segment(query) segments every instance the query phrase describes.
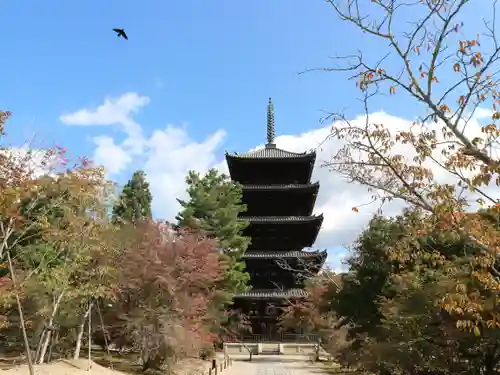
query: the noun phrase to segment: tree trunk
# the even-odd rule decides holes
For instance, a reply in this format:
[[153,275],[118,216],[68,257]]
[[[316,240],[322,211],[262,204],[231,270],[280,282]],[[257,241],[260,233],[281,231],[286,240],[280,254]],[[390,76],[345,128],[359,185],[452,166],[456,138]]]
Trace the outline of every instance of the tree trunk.
[[10,254],[10,250],[7,248],[3,250],[5,250],[7,254],[8,264],[10,274],[12,282],[14,287],[17,306],[20,322],[25,348],[29,371],[30,375],[35,375],[29,342],[25,324],[23,311],[19,295],[19,291],[17,287],[17,283],[16,281],[14,269],[12,261]]
[[89,304],[88,315],[88,371],[90,371],[92,367],[91,354],[92,337],[91,326],[92,328],[91,321],[91,317],[92,303]]
[[52,331],[51,330],[47,330],[44,339],[43,345],[42,345],[37,364],[41,364],[45,362],[45,358],[48,347],[51,340],[52,335]]
[[75,360],[79,358],[81,348],[81,344],[83,336],[85,324],[90,313],[92,304],[90,302],[89,306],[85,312],[84,316],[83,316],[81,324],[79,326],[78,334],[77,336],[76,345],[73,358]]
[[110,341],[106,330],[105,327],[103,318],[99,303],[97,303],[97,310],[100,321],[101,331],[102,331],[105,344],[105,349],[108,356],[111,354],[109,348],[109,341]]
[[35,359],[36,361],[39,357],[41,350],[45,337],[45,335],[47,331],[45,327],[42,330],[37,346],[37,349],[35,355]]
[[37,363],[40,364],[44,363],[45,356],[49,345],[53,326],[53,323],[58,309],[62,299],[65,292],[64,288],[59,295],[53,307],[52,313],[48,323],[48,329],[44,338],[44,342],[41,349]]

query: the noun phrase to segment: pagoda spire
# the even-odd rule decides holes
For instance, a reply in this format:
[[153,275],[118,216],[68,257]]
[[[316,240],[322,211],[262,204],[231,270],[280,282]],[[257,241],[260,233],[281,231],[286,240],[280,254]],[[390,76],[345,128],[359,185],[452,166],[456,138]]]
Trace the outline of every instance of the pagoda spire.
[[271,98],[269,98],[269,100],[267,108],[267,142],[265,146],[267,148],[274,148],[277,146],[274,144],[275,134],[274,113],[274,107]]

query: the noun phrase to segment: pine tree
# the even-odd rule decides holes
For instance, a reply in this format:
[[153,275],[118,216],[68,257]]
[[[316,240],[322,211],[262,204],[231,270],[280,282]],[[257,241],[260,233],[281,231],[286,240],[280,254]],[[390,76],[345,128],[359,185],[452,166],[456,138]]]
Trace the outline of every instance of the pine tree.
[[249,224],[238,220],[238,215],[246,210],[246,206],[241,203],[242,192],[241,186],[233,182],[225,174],[220,174],[212,168],[203,178],[197,173],[190,171],[186,179],[188,186],[187,192],[189,196],[188,200],[178,200],[182,207],[181,211],[176,218],[180,227],[200,230],[209,236],[217,239],[222,250],[224,260],[228,263],[224,289],[230,293],[237,293],[245,290],[249,277],[244,271],[244,264],[241,257],[250,243],[250,239],[242,235],[242,231]]
[[120,196],[119,200],[113,208],[113,212],[112,214],[114,222],[130,222],[134,223],[145,218],[150,218],[152,215],[151,204],[152,200],[152,196],[149,189],[149,184],[146,180],[146,174],[140,170],[135,172],[131,178],[124,187]]

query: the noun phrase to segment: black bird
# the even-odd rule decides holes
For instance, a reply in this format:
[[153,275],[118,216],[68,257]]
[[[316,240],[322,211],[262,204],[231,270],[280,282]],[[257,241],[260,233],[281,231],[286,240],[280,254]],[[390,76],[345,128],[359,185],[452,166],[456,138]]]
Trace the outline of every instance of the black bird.
[[114,28],[113,31],[117,33],[117,37],[122,37],[126,40],[128,40],[128,38],[127,34],[126,34],[124,29],[122,29]]

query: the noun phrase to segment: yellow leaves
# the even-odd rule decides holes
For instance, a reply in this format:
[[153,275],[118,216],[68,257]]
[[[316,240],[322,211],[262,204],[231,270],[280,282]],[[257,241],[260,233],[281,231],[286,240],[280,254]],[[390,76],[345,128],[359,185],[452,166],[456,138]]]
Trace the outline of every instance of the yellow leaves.
[[459,293],[465,293],[466,291],[466,286],[464,284],[460,283],[456,285],[456,291]]
[[499,120],[500,118],[500,112],[494,112],[492,116],[492,120]]
[[[492,123],[482,127],[481,130],[481,132],[486,133],[492,133],[496,132],[498,128],[497,127],[496,125]],[[493,114],[493,119],[496,120],[500,118],[500,114],[498,112]]]
[[474,40],[463,40],[459,41],[459,52],[463,54],[470,53],[471,53],[472,48],[475,47],[480,46],[478,39]]
[[484,59],[481,53],[480,52],[476,52],[471,58],[470,63],[475,67],[477,67],[481,65],[484,61]]
[[455,72],[459,72],[460,70],[460,65],[459,63],[455,63],[453,67],[453,69]]
[[9,327],[10,323],[5,315],[0,315],[0,329],[5,329]]
[[452,110],[445,104],[444,104],[440,106],[439,109],[440,111],[445,112],[449,112]]
[[8,119],[11,115],[12,114],[8,111],[4,111],[0,110],[0,136],[5,135],[4,128],[5,130],[5,124]]
[[393,85],[392,88],[391,86],[389,92],[392,96],[393,95],[396,93],[396,89]]

